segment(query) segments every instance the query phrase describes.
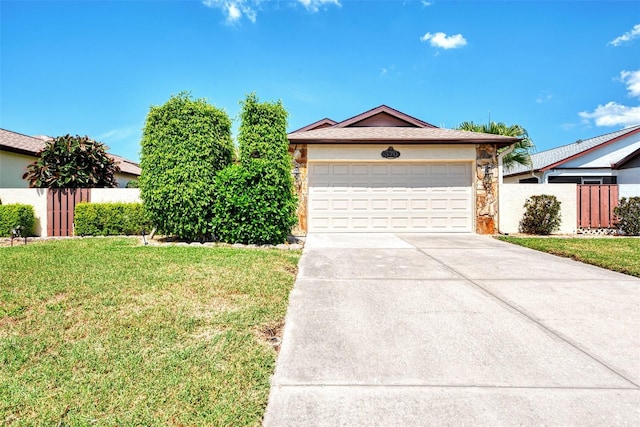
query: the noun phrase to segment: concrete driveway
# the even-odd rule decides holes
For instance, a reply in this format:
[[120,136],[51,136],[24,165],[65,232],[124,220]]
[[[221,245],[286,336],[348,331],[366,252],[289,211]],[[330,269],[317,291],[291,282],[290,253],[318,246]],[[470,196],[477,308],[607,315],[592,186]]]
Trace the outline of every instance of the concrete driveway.
[[310,234],[300,262],[298,278],[291,296],[283,339],[264,422],[266,426],[437,425],[640,425],[640,279],[500,242],[486,236],[441,234]]

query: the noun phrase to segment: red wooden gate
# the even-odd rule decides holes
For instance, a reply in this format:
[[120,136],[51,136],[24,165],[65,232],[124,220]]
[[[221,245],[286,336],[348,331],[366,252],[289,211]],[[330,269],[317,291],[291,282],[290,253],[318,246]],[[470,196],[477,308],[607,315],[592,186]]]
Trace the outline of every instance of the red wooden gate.
[[577,202],[578,228],[615,228],[614,222],[615,218],[613,211],[618,204],[618,184],[602,184],[600,185],[586,184],[584,185],[577,185]]
[[68,188],[62,189],[48,189],[47,200],[47,236],[72,236],[73,232],[74,212],[76,204],[80,202],[89,202],[91,189],[85,188],[78,188],[76,189]]

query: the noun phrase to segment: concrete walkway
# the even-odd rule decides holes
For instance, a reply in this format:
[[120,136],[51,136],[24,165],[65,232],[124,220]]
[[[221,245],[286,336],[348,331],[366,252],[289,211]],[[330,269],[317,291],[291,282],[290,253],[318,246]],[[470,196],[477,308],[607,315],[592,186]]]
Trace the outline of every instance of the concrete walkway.
[[640,280],[627,276],[475,235],[375,234],[317,234],[308,236],[290,303],[283,339],[264,422],[265,426],[302,426],[525,425],[640,425]]

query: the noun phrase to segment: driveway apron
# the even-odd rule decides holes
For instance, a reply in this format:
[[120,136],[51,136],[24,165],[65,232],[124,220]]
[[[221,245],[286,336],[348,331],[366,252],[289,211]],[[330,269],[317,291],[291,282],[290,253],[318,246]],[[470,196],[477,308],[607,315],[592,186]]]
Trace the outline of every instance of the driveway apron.
[[264,421],[265,426],[412,425],[640,425],[640,279],[501,242],[489,237],[470,234],[310,234],[307,239],[294,289],[291,293],[284,334]]

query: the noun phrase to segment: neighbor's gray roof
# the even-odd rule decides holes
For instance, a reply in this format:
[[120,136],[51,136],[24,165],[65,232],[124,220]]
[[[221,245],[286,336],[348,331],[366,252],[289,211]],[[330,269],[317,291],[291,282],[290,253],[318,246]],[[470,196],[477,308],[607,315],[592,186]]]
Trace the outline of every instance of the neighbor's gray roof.
[[[49,137],[34,137],[3,129],[0,128],[0,149],[3,149],[25,155],[36,156],[38,152],[44,148],[46,140],[52,139]],[[119,156],[108,153],[118,164],[122,173],[140,176],[141,171],[139,164]]]
[[438,128],[394,127],[347,127],[343,128],[327,127],[320,129],[289,133],[288,137],[291,143],[367,143],[371,142],[420,143],[488,143],[502,145],[509,145],[520,140],[519,138],[465,131]]
[[[624,135],[635,130],[640,129],[640,125],[638,125],[584,140],[580,140],[573,143],[536,153],[531,155],[531,159],[533,166],[533,170],[539,170],[575,155],[593,148]],[[530,166],[524,166],[519,164],[510,169],[505,169],[505,176],[516,175],[532,171]]]

